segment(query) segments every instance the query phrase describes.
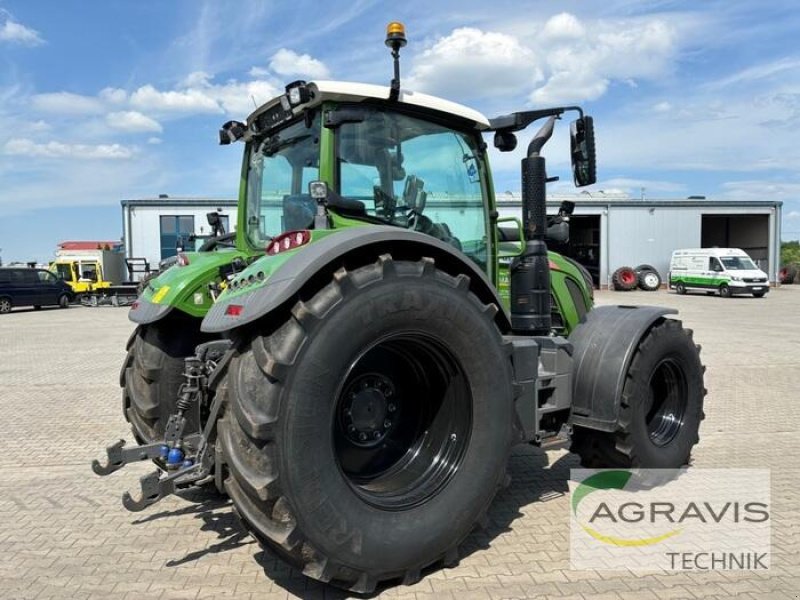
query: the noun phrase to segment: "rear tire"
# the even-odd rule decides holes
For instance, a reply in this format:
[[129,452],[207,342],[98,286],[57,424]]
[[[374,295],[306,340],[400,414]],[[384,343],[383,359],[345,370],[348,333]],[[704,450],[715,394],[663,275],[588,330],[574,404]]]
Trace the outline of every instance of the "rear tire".
[[298,301],[282,325],[255,336],[233,357],[222,393],[227,395],[228,408],[218,433],[230,475],[224,484],[241,518],[256,538],[310,577],[360,593],[371,593],[382,580],[417,581],[423,568],[456,562],[458,545],[483,518],[504,477],[512,436],[513,413],[510,364],[493,317],[497,307],[483,304],[470,292],[467,276],[452,277],[436,269],[431,259],[397,263],[385,254],[377,263],[350,271],[338,270],[332,282],[307,301]]
[[703,405],[706,391],[703,384],[704,369],[699,356],[699,347],[692,342],[691,330],[684,330],[680,322],[672,319],[663,319],[648,332],[638,346],[627,373],[620,402],[616,432],[610,433],[575,427],[571,450],[580,455],[582,465],[591,468],[678,468],[688,463],[692,448],[699,440],[699,425],[704,416]]
[[681,282],[679,282],[675,284],[675,290],[677,294],[681,295],[685,295],[687,291],[685,285]]
[[0,314],[6,314],[11,312],[12,307],[12,303],[10,299],[6,298],[0,298]]
[[59,298],[58,300],[58,304],[59,308],[64,309],[69,308],[70,302],[69,296],[66,294],[62,294]]
[[[120,376],[120,384],[123,389],[123,409],[126,420],[130,422],[135,435],[139,441],[149,443],[163,439],[166,423],[169,417],[175,412],[178,389],[183,382],[184,358],[193,355],[196,346],[206,340],[199,330],[200,320],[186,316],[166,319],[149,325],[140,325],[129,341],[127,354]],[[194,412],[187,414],[186,433],[200,429]]]

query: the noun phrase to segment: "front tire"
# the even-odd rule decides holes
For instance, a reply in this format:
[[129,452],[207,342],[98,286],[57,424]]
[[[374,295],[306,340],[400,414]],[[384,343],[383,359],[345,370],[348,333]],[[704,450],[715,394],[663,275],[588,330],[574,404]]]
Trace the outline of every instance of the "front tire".
[[437,564],[452,564],[457,558],[457,546],[483,517],[504,477],[512,436],[513,413],[510,364],[493,317],[497,307],[484,305],[470,292],[467,276],[452,277],[436,269],[431,259],[396,263],[387,254],[374,264],[350,271],[338,270],[333,281],[308,300],[297,302],[281,326],[253,337],[232,360],[223,393],[228,394],[229,408],[220,426],[220,441],[230,474],[224,485],[241,517],[254,536],[311,577],[361,593],[371,592],[379,582],[395,578],[410,583],[419,579],[421,570]]
[[573,436],[572,451],[580,455],[583,466],[591,468],[678,468],[688,463],[692,448],[699,440],[699,425],[704,416],[703,405],[706,391],[703,383],[704,369],[699,356],[699,348],[692,340],[691,331],[683,329],[681,322],[671,319],[662,319],[648,332],[639,344],[627,372],[620,402],[616,432],[609,433],[576,427]]
[[761,298],[765,296],[766,292],[753,292],[753,297],[757,298]]
[[70,303],[70,299],[68,295],[66,294],[61,294],[63,295],[59,296],[58,303],[59,308],[64,309],[69,308]]
[[10,299],[6,298],[0,298],[0,314],[6,314],[11,312],[12,307],[12,303]]
[[730,298],[732,295],[731,290],[729,286],[725,284],[722,284],[719,288],[719,293],[721,297],[726,298]]

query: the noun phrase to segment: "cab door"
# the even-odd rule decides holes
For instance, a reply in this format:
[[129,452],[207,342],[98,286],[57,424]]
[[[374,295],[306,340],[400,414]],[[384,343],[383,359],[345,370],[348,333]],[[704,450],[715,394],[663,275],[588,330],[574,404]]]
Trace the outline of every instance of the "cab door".
[[36,270],[37,281],[36,284],[36,292],[37,300],[34,304],[41,305],[48,305],[57,304],[62,288],[57,277],[48,271],[42,270]]
[[709,278],[710,286],[714,289],[716,289],[723,283],[728,279],[724,276],[724,268],[718,258],[713,256],[708,259],[708,266],[707,277]]
[[38,278],[34,269],[19,268],[11,271],[11,294],[13,305],[22,306],[29,306],[34,304],[38,304]]

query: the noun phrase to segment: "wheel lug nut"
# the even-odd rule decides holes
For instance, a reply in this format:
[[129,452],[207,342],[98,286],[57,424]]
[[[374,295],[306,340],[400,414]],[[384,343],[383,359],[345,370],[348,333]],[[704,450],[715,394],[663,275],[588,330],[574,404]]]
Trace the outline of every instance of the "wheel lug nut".
[[393,412],[397,410],[397,407],[393,404],[389,404],[389,406],[385,407],[390,411],[388,412]]
[[354,425],[350,424],[347,429],[350,434],[355,433],[356,430]]
[[387,429],[390,427],[391,427],[392,423],[390,420],[386,419],[383,424],[384,428]]
[[366,433],[362,432],[359,435],[359,440],[361,441],[365,441],[367,437]]
[[374,439],[378,440],[381,436],[381,433],[377,431],[373,434]]

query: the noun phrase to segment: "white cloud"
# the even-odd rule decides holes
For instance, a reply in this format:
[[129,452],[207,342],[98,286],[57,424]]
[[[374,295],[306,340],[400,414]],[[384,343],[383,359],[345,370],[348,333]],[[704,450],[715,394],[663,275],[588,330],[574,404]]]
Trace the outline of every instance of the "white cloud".
[[494,96],[510,91],[517,91],[522,86],[530,86],[541,79],[542,75],[533,52],[512,36],[496,32],[487,32],[474,28],[458,28],[449,35],[439,39],[416,58],[407,83],[408,88],[457,98],[461,96]]
[[543,35],[535,40],[538,55],[542,55],[548,75],[546,83],[531,93],[530,100],[536,104],[546,104],[597,99],[605,93],[612,81],[619,81],[635,87],[637,79],[654,79],[667,73],[671,67],[677,48],[677,34],[670,24],[657,18],[612,21],[598,20],[586,26],[571,14],[563,13],[549,19],[543,29]]
[[104,109],[103,103],[96,97],[80,95],[69,92],[56,92],[52,93],[44,93],[31,96],[31,102],[34,109],[43,112],[66,115],[85,115],[102,113]]
[[123,111],[110,113],[106,117],[106,122],[111,128],[130,133],[143,132],[162,132],[163,128],[157,121],[137,111]]
[[787,219],[800,219],[800,211],[796,210],[792,210],[794,211],[791,211],[785,215]]
[[210,80],[214,77],[204,71],[195,71],[186,76],[178,85],[179,88],[187,88],[208,87],[211,85]]
[[270,71],[264,67],[253,66],[248,73],[251,77],[256,78],[261,78],[266,77],[270,75]]
[[112,88],[108,87],[100,91],[98,95],[100,99],[111,104],[122,104],[128,100],[128,94],[125,90],[118,88]]
[[592,100],[603,96],[615,81],[636,88],[641,80],[654,80],[668,74],[673,67],[679,44],[676,28],[670,21],[657,17],[632,18],[620,20],[599,19],[583,20],[570,13],[559,13],[525,31],[517,30],[518,35],[469,27],[454,29],[451,33],[432,42],[416,57],[406,83],[407,87],[450,97],[470,99],[508,95],[527,95],[530,102],[536,105]]
[[25,26],[15,21],[7,11],[0,10],[0,19],[4,20],[0,28],[0,41],[30,46],[43,45],[44,41],[38,31]]
[[134,154],[133,150],[119,144],[101,144],[97,145],[79,144],[68,144],[54,141],[43,143],[23,138],[15,138],[7,141],[4,147],[5,154],[15,156],[24,156],[37,158],[82,159],[130,159]]
[[561,13],[550,18],[547,22],[542,32],[542,39],[550,42],[557,41],[569,41],[583,38],[586,34],[585,26],[573,15],[569,13]]
[[[800,197],[800,183],[766,180],[754,180],[729,181],[722,184],[726,197],[741,200],[772,200],[795,201]],[[791,211],[785,217],[794,218],[800,215],[799,211]]]
[[800,59],[796,58],[785,57],[780,59],[748,67],[721,79],[709,83],[708,87],[713,89],[720,88],[742,83],[747,84],[766,79],[771,78],[776,75],[782,74],[788,71],[796,71],[800,66]]
[[154,86],[147,84],[134,91],[130,97],[130,105],[138,109],[182,113],[212,113],[221,112],[219,105],[202,90],[198,89],[191,89],[163,91],[157,90]]
[[271,58],[269,65],[270,69],[278,75],[285,76],[297,76],[306,77],[310,79],[325,79],[331,77],[327,65],[305,53],[301,55],[291,50],[284,48],[280,48]]

